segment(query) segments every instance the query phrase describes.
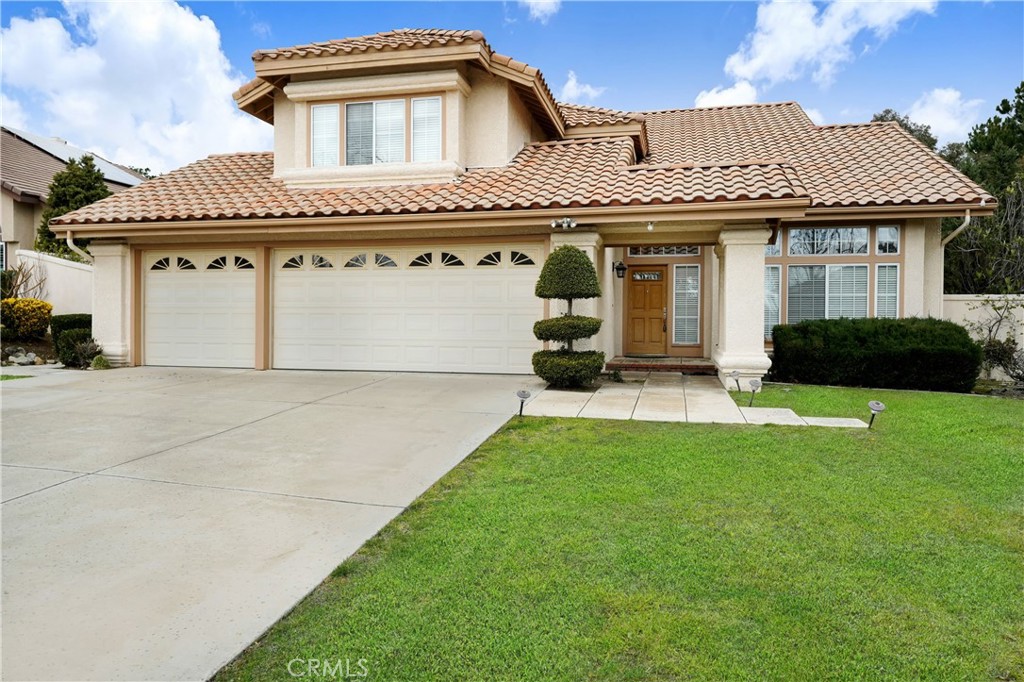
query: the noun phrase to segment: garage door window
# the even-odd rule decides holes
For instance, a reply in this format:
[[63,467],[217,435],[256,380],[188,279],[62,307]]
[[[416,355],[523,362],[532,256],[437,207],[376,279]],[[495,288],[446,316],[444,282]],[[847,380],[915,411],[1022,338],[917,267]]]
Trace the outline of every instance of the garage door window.
[[534,260],[524,253],[513,250],[511,253],[511,261],[513,266],[530,266],[535,265]]
[[365,266],[366,262],[366,255],[365,253],[359,254],[352,257],[347,261],[344,267],[347,268],[361,268]]
[[375,257],[375,264],[379,267],[393,268],[397,267],[397,263],[390,256],[376,252]]
[[297,255],[291,257],[286,260],[282,266],[282,269],[302,269],[304,261],[304,255]]
[[464,267],[465,265],[464,261],[454,254],[447,252],[441,252],[441,262],[444,267]]
[[233,263],[234,270],[251,270],[255,269],[251,261],[247,258],[239,256],[234,256],[233,260],[229,260],[229,256],[224,255],[213,258],[206,266],[206,270],[210,270],[217,271],[230,269],[229,263]]
[[483,256],[477,263],[478,266],[499,266],[501,262],[501,251],[494,251]]
[[410,263],[410,267],[429,267],[432,263],[432,252],[426,252],[414,257]]
[[318,269],[333,269],[333,263],[325,256],[318,254],[313,254],[311,260],[313,268]]

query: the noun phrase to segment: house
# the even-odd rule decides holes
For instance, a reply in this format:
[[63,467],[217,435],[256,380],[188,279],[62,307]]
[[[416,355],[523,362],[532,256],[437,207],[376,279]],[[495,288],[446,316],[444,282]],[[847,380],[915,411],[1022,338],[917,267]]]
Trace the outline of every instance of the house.
[[144,178],[131,171],[89,152],[71,145],[59,138],[45,137],[6,126],[0,127],[0,180],[2,184],[2,203],[0,207],[0,269],[8,268],[17,249],[32,250],[49,192],[49,186],[55,174],[64,170],[68,161],[87,155],[93,156],[97,168],[103,173],[107,187],[114,193],[140,184]]
[[90,237],[95,260],[94,333],[115,364],[312,369],[530,373],[534,320],[558,312],[532,294],[545,255],[564,243],[582,248],[596,263],[605,295],[575,309],[606,320],[592,347],[614,354],[713,359],[722,379],[739,370],[743,382],[762,376],[771,364],[765,346],[773,324],[819,317],[941,315],[943,263],[940,217],[991,214],[994,199],[893,123],[817,126],[795,102],[648,112],[619,111],[558,103],[539,70],[493,51],[479,31],[399,30],[375,35],[255,52],[255,78],[233,95],[242,110],[274,126],[274,152],[215,155],[52,221],[57,234]]

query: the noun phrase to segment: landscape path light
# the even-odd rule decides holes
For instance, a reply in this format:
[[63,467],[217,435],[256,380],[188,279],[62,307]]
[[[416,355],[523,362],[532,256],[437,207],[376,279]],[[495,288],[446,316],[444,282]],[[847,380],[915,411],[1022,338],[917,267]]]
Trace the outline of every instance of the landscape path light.
[[740,376],[740,371],[734,369],[729,375],[736,383],[738,392],[741,391],[740,380],[739,382]]
[[523,410],[526,400],[530,398],[531,392],[525,389],[520,389],[522,390],[517,391],[517,396],[520,400],[519,416],[522,417],[523,415]]
[[755,379],[750,380],[749,384],[751,389],[751,395],[748,407],[752,407],[755,395],[762,386],[761,380],[755,378]]
[[871,412],[871,417],[868,426],[869,430],[872,426],[876,416],[886,410],[886,406],[880,401],[873,400],[868,402],[868,406]]

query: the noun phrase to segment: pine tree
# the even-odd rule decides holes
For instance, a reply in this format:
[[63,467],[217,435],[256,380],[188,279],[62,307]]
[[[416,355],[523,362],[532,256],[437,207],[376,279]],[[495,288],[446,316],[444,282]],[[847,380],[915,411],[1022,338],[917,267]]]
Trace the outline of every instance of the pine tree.
[[[55,174],[50,185],[46,205],[37,233],[35,250],[66,258],[79,259],[64,241],[59,241],[49,227],[49,221],[57,217],[105,198],[111,194],[105,183],[103,174],[96,166],[92,156],[86,154],[80,159],[71,159],[64,170]],[[83,249],[87,244],[87,240],[76,240],[76,245]]]

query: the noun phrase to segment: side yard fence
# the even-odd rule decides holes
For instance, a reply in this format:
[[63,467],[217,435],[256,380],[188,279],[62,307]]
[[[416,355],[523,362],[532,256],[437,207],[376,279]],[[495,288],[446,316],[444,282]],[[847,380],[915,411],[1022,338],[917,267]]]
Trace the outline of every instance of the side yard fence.
[[28,264],[34,268],[36,275],[44,280],[44,285],[39,297],[53,304],[53,315],[76,313],[92,313],[92,299],[93,265],[75,262],[29,250],[17,249],[16,256],[18,262]]

